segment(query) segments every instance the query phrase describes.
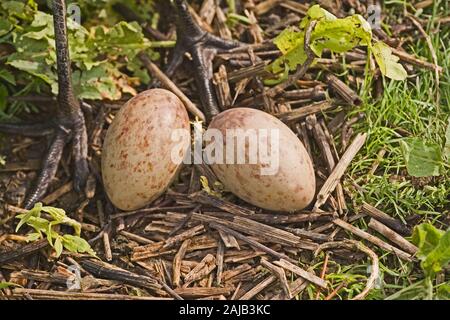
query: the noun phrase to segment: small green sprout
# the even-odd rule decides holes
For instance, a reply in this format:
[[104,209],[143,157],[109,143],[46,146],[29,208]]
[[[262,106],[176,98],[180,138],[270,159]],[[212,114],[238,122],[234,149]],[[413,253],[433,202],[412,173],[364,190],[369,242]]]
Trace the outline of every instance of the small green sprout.
[[[29,233],[26,240],[30,242],[43,239],[45,234],[50,245],[55,249],[57,258],[60,256],[64,248],[73,253],[87,253],[96,258],[96,254],[87,241],[80,237],[81,231],[81,224],[73,219],[66,216],[66,212],[62,209],[48,206],[43,206],[42,203],[36,203],[34,207],[26,213],[18,215],[17,217],[20,221],[16,228],[16,232],[25,224],[29,226],[35,230],[35,232]],[[54,228],[58,225],[66,225],[71,227],[74,229],[75,235],[66,234],[60,235]],[[52,221],[50,221],[42,217],[41,217],[43,211],[51,217]]]

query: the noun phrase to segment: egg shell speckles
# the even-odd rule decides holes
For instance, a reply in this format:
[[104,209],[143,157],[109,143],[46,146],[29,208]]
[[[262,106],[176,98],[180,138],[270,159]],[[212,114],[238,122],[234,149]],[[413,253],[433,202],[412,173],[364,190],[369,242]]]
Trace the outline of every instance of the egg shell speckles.
[[[277,129],[279,133],[279,163],[278,170],[272,175],[261,174],[261,169],[268,164],[261,163],[259,156],[256,163],[250,165],[248,160],[243,164],[211,164],[212,169],[219,179],[227,189],[242,199],[254,205],[268,210],[290,212],[303,209],[311,203],[314,197],[316,185],[313,165],[310,157],[302,143],[289,127],[276,118],[262,111],[248,108],[236,108],[225,111],[214,118],[208,129],[218,129],[225,137],[228,129],[252,129],[257,131],[261,129]],[[266,138],[265,143],[270,150],[275,147],[274,140]],[[245,159],[249,158],[249,144],[245,143]],[[223,142],[226,146],[226,136]],[[224,153],[226,158],[226,147]]]
[[[178,97],[169,91],[162,89],[152,89],[143,92],[131,99],[120,109],[107,132],[103,146],[102,157],[102,175],[105,189],[110,199],[115,206],[123,210],[134,210],[144,207],[160,196],[169,187],[176,175],[180,165],[172,161],[171,153],[174,147],[179,146],[180,141],[172,141],[171,133],[176,129],[190,130],[189,118],[184,106]],[[183,158],[190,144],[186,141],[186,146],[178,149]]]

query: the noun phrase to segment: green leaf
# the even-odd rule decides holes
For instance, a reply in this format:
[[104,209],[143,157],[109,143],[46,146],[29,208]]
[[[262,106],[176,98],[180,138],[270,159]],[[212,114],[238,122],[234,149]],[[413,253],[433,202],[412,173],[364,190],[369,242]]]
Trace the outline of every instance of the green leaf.
[[286,70],[295,70],[297,66],[305,62],[307,57],[304,48],[304,32],[297,32],[290,28],[288,28],[281,33],[275,38],[274,43],[279,49],[283,54],[283,56],[275,60],[269,67],[269,71],[275,74],[281,73]]
[[49,221],[43,218],[33,216],[28,219],[27,224],[29,226],[36,230],[37,231],[35,232],[47,234],[46,233],[49,227]]
[[25,214],[23,214],[16,216],[17,218],[21,219],[18,224],[15,231],[18,232],[18,231],[21,227],[21,226],[29,221],[31,217],[35,216],[39,216],[41,211],[42,205],[42,203],[36,203],[34,207]]
[[4,80],[12,85],[16,85],[16,83],[14,75],[12,73],[5,69],[1,69],[3,70],[0,70],[0,78]]
[[[29,53],[20,55],[16,53],[9,56],[7,64],[8,64],[18,69],[26,72],[36,77],[41,79],[48,84],[52,85],[57,83],[56,78],[57,80],[56,74],[53,73],[51,67],[48,65],[40,58],[33,56],[32,52],[27,52]],[[30,60],[25,60],[19,59],[19,55],[20,56]]]
[[436,294],[436,298],[440,300],[446,300],[446,301],[450,300],[450,282],[448,283],[446,283],[439,286],[437,291]]
[[424,223],[419,225],[415,227],[412,238],[412,242],[419,248],[417,255],[418,258],[422,259],[426,259],[426,258],[434,248],[438,245],[441,238],[444,232],[436,228],[432,225],[428,223]]
[[449,162],[450,164],[450,119],[449,117],[445,137],[445,143],[444,150],[443,152],[445,157],[448,163]]
[[43,211],[49,214],[55,221],[56,222],[60,223],[63,222],[66,217],[66,212],[62,209],[49,206],[44,206],[40,209]]
[[429,274],[434,274],[442,270],[443,267],[447,266],[450,261],[450,231],[447,231],[442,237],[439,242],[439,243],[434,250],[430,252],[426,259],[422,263],[422,268]]
[[96,254],[87,241],[80,237],[66,234],[62,238],[62,242],[64,247],[69,251],[75,253],[87,253],[91,255],[92,256],[96,257]]
[[281,57],[277,59],[267,67],[267,71],[277,74],[285,71],[287,66],[290,71],[295,70],[298,65],[303,64],[306,59],[306,55],[304,51],[304,43],[305,31],[312,21],[316,21],[316,24],[311,33],[311,37],[309,46],[316,56],[321,57],[323,50],[328,49],[336,53],[344,53],[358,46],[366,46],[371,47],[377,62],[383,74],[391,79],[400,80],[406,79],[407,74],[402,65],[397,62],[399,58],[392,54],[391,49],[383,43],[379,42],[372,46],[372,32],[370,24],[360,15],[357,14],[343,18],[338,18],[318,5],[313,5],[308,11],[306,16],[302,20],[299,25],[300,31],[289,28],[283,31],[280,35],[275,38],[274,43],[282,53]]
[[57,238],[57,233],[52,231],[54,230],[52,229],[54,225],[56,225],[58,224],[54,221],[47,223],[47,229],[45,232],[47,236],[47,239],[50,245],[50,246],[54,247],[53,240],[54,237]]
[[27,234],[27,236],[26,241],[29,242],[33,242],[38,240],[42,238],[42,234],[41,234],[37,232],[35,233],[31,233]]
[[312,20],[316,20],[317,22],[315,27],[311,34],[311,41],[310,46],[313,52],[320,58],[324,49],[329,49],[334,52],[340,53],[348,51],[358,45],[370,45],[372,37],[371,28],[367,21],[361,15],[355,15],[339,19],[318,5],[314,5],[308,11],[307,16],[300,22],[300,31],[297,31],[292,28],[288,28],[275,38],[274,43],[279,49],[282,52],[283,56],[277,59],[268,67],[268,71],[276,74],[285,71],[287,66],[291,71],[295,70],[297,66],[304,63],[307,57],[304,48],[304,43],[305,31]]
[[409,175],[416,177],[421,177],[436,176],[440,175],[440,172],[442,164],[442,158],[441,149],[439,145],[435,143],[427,142],[419,138],[408,138],[400,141],[401,148]]
[[[73,81],[77,97],[82,99],[105,100],[103,99],[116,100],[121,98],[123,93],[138,94],[134,88],[145,82],[149,82],[148,73],[143,67],[141,61],[135,57],[143,50],[147,50],[151,57],[155,57],[152,50],[150,41],[144,37],[141,27],[136,23],[119,22],[110,27],[103,25],[97,25],[87,29],[70,19],[68,19],[68,32],[70,55],[74,66]],[[26,4],[12,1],[3,2],[0,6],[0,21],[7,17],[14,21],[10,36],[7,41],[14,47],[15,52],[8,57],[7,64],[21,71],[16,74],[17,79],[29,81],[28,75],[41,79],[48,85],[53,94],[58,94],[58,89],[55,64],[56,60],[53,19],[50,14],[38,10],[33,0],[29,0]],[[9,31],[10,28],[2,23],[0,29]],[[128,63],[133,60],[133,67],[128,69]]]
[[76,236],[80,236],[81,232],[81,224],[77,221],[68,217],[67,217],[61,222],[64,224],[72,227],[74,230]]
[[[24,223],[33,228],[36,232],[28,234],[27,241],[35,241],[41,238],[44,233],[49,243],[55,250],[59,258],[64,245],[69,251],[82,253],[86,252],[95,256],[95,252],[91,248],[89,244],[83,239],[79,237],[81,233],[81,224],[75,220],[66,216],[66,212],[62,209],[49,206],[42,207],[42,203],[36,203],[34,208],[28,211],[27,213],[16,216],[20,221],[16,229],[19,230]],[[60,224],[64,224],[73,227],[76,235],[75,236],[67,235],[62,236],[55,231],[54,227]],[[40,217],[42,211],[48,213],[53,220],[51,221]]]
[[0,290],[5,289],[11,287],[23,287],[19,285],[11,282],[0,282]]
[[413,243],[419,248],[417,256],[421,261],[421,266],[427,276],[432,277],[444,267],[446,267],[450,261],[450,230],[445,232],[436,228],[432,225],[428,223],[425,223],[415,227],[412,239]]
[[55,241],[54,246],[53,246],[56,252],[56,257],[60,257],[61,254],[63,250],[62,240],[61,237],[57,237]]
[[35,15],[29,32],[26,33],[22,36],[24,37],[37,40],[46,39],[47,41],[52,37],[54,37],[53,22],[53,17],[49,14],[39,11]]
[[291,51],[294,48],[299,46],[303,46],[304,38],[304,32],[299,32],[294,30],[294,28],[287,28],[278,35],[273,41],[273,42],[284,55]]
[[9,33],[13,28],[13,25],[7,20],[2,20],[4,19],[0,20],[0,37],[1,37]]
[[329,49],[333,52],[340,53],[346,52],[359,45],[369,45],[371,41],[372,37],[370,26],[361,15],[354,15],[342,19],[326,20],[319,21],[316,25],[311,35],[311,42],[310,46],[316,55],[320,57],[324,49]]
[[390,47],[383,42],[379,41],[379,42],[375,43],[371,48],[374,55],[376,61],[381,70],[382,74],[391,79],[398,80],[405,80],[407,77],[407,73],[401,64],[397,62],[399,59],[397,56],[393,55]]
[[39,67],[39,63],[31,61],[21,60],[15,60],[8,63],[10,64],[10,65],[16,68],[24,71],[33,72],[37,71]]
[[306,29],[306,28],[312,20],[325,20],[330,21],[335,20],[338,18],[328,11],[320,7],[320,5],[313,5],[313,6],[309,8],[306,15],[302,20],[300,23],[300,28],[302,29]]
[[[268,86],[271,86],[279,84],[288,79],[289,75],[289,66],[290,65],[286,64],[283,66],[285,67],[285,71],[282,73],[276,72],[276,74],[271,78],[264,79],[264,84]],[[276,66],[272,66],[275,68],[276,68]],[[272,69],[272,73],[273,71],[275,69]]]

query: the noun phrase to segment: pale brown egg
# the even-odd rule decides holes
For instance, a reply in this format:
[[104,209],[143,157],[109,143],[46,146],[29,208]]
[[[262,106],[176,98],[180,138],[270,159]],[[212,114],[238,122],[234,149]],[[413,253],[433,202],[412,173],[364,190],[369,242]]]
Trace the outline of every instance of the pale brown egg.
[[124,105],[117,114],[107,132],[102,151],[102,175],[105,189],[112,203],[117,207],[123,210],[134,210],[144,207],[165,192],[175,177],[182,163],[174,161],[172,154],[176,149],[180,158],[184,157],[190,145],[189,139],[183,141],[175,139],[172,135],[175,130],[183,130],[187,132],[189,137],[190,129],[189,118],[184,106],[178,97],[169,91],[162,89],[151,89],[138,94]]
[[[221,152],[212,151],[211,166],[216,175],[226,188],[240,198],[256,206],[266,209],[276,211],[291,212],[303,209],[309,205],[314,198],[316,185],[313,165],[310,157],[302,143],[292,130],[278,119],[262,111],[248,108],[234,108],[217,115],[210,124],[208,130],[215,129],[222,134],[224,147],[223,156],[217,156]],[[211,139],[207,146],[213,146],[217,138]],[[239,164],[237,160],[239,151],[243,155]],[[255,139],[251,139],[253,133],[257,136],[257,142],[255,150]],[[222,158],[224,163],[217,163],[218,158]],[[234,158],[225,159],[234,152]],[[242,129],[239,132],[233,129]],[[233,150],[229,145],[234,145]]]

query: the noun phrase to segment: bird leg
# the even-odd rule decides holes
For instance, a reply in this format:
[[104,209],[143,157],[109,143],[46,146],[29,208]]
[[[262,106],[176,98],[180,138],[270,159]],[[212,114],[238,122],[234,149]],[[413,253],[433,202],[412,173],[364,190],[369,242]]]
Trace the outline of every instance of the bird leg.
[[65,0],[53,0],[53,15],[55,34],[58,83],[59,87],[58,92],[58,110],[55,117],[50,122],[41,124],[14,124],[0,123],[0,132],[12,134],[17,134],[34,137],[39,136],[52,135],[53,139],[45,155],[39,175],[30,190],[29,189],[23,207],[29,209],[46,194],[49,184],[55,176],[60,162],[65,145],[71,142],[74,165],[73,166],[73,181],[74,189],[78,192],[82,191],[86,183],[89,173],[88,163],[87,159],[88,155],[88,148],[87,135],[84,117],[79,102],[75,97],[71,80],[71,69],[69,53],[66,20],[66,11]]
[[215,116],[220,113],[218,105],[217,99],[212,81],[213,74],[212,65],[212,61],[215,55],[219,51],[228,50],[242,46],[241,42],[226,40],[205,31],[195,22],[189,11],[188,5],[185,0],[175,0],[175,5],[177,13],[177,42],[168,65],[164,72],[170,77],[173,75],[179,65],[183,62],[184,57],[188,52],[191,57],[194,69],[194,75],[202,106],[208,122]]

